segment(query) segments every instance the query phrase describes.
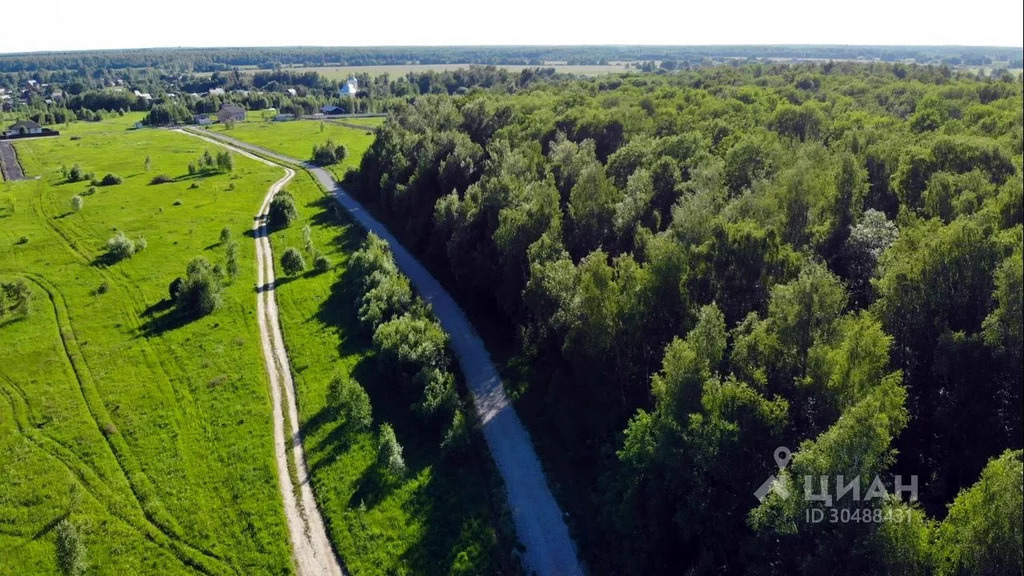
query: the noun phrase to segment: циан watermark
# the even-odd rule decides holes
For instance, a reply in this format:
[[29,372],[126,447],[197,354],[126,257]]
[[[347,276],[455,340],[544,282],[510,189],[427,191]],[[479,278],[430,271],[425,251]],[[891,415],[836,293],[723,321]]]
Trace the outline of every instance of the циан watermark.
[[[833,476],[823,475],[819,476],[803,475],[803,496],[808,505],[805,511],[805,520],[809,523],[840,523],[857,522],[870,523],[911,521],[911,511],[899,507],[883,506],[893,496],[900,498],[906,494],[908,502],[916,502],[918,498],[918,475],[911,475],[908,483],[902,475],[894,475],[889,489],[880,476],[875,475],[862,493],[862,479],[860,475],[848,478],[841,474]],[[763,502],[772,492],[785,501],[789,499],[793,492],[788,474],[783,474],[792,458],[792,453],[786,446],[779,446],[773,453],[780,474],[770,476],[754,491],[754,497]]]

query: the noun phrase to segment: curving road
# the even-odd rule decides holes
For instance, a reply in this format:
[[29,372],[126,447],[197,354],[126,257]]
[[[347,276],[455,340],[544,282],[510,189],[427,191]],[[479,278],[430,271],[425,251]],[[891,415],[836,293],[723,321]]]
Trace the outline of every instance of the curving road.
[[456,303],[435,278],[409,253],[387,229],[339,186],[327,170],[217,133],[215,139],[232,147],[245,149],[285,163],[301,165],[313,174],[327,190],[331,190],[335,199],[363,228],[376,234],[388,242],[399,267],[410,279],[421,298],[430,303],[443,328],[447,331],[480,418],[483,433],[493,458],[504,481],[519,541],[526,547],[523,557],[527,570],[542,576],[573,576],[585,574],[561,511],[552,495],[528,434],[506,396],[499,376],[481,339]]
[[[267,371],[270,378],[274,419],[275,452],[279,482],[298,576],[342,576],[343,572],[327,536],[325,526],[313,495],[303,449],[292,376],[282,337],[276,301],[273,256],[266,228],[269,205],[274,196],[295,174],[294,170],[263,159],[238,148],[213,139],[179,130],[183,133],[229,149],[235,152],[268,165],[284,169],[286,175],[269,187],[253,226],[256,247],[258,276],[257,287],[257,309],[261,340]],[[288,468],[288,454],[285,424],[290,424],[291,452],[298,478],[298,500],[292,477]],[[282,408],[282,389],[286,403]]]

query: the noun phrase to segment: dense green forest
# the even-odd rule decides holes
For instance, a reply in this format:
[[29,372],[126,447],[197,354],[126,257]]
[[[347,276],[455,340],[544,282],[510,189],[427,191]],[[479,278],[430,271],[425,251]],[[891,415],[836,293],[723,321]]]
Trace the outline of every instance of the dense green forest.
[[[1022,85],[1019,77],[985,78],[953,74],[943,67],[830,63],[794,66],[759,64],[652,75],[632,75],[471,89],[466,94],[428,94],[395,106],[350,183],[451,288],[507,358],[506,374],[593,574],[786,573],[1021,574],[1022,535]],[[839,484],[870,496],[876,476],[885,484],[888,496],[840,498]],[[779,478],[762,502],[753,493],[774,473]],[[828,522],[836,508],[869,520]],[[894,483],[916,478],[918,500]],[[775,451],[782,445],[793,451],[783,472]]]
[[72,70],[91,68],[162,68],[179,73],[223,71],[240,66],[254,66],[268,69],[282,66],[377,65],[416,63],[429,64],[445,64],[449,63],[529,65],[534,66],[553,61],[563,61],[572,64],[593,64],[618,61],[669,60],[689,63],[738,58],[780,58],[912,60],[921,63],[984,65],[997,61],[1021,62],[1020,48],[941,46],[762,45],[738,46],[603,46],[449,46],[427,47],[251,47],[227,48],[166,48],[0,54],[0,72]]

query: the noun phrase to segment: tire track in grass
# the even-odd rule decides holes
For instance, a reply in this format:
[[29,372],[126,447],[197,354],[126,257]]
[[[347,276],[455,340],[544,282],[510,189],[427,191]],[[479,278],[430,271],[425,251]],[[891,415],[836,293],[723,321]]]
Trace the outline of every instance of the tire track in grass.
[[183,564],[210,576],[239,573],[224,563],[222,558],[212,552],[186,542],[180,534],[181,530],[158,501],[148,495],[152,490],[149,480],[131,454],[128,446],[111,419],[95,386],[68,319],[67,307],[62,294],[41,276],[29,273],[21,274],[46,292],[54,312],[61,342],[91,419],[99,430],[126,480],[137,504],[152,530],[158,533],[147,532],[146,536],[155,542],[162,536],[173,553]]
[[[43,191],[41,183],[32,197],[32,209],[36,216],[40,220],[63,241],[64,247],[85,266],[95,270],[118,296],[131,302],[134,306],[124,306],[119,309],[123,323],[131,327],[133,331],[138,332],[143,324],[137,310],[146,308],[147,304],[142,300],[137,291],[123,289],[125,285],[133,285],[134,281],[123,271],[118,270],[115,275],[108,266],[92,266],[98,254],[91,254],[79,247],[78,239],[52,221],[55,217],[48,213],[43,204]],[[163,380],[155,379],[169,389],[177,405],[183,408],[185,417],[202,418],[202,414],[188,390],[175,385],[164,363],[153,351],[146,339],[141,339],[137,348],[144,357],[145,365],[163,374]],[[219,560],[224,560],[222,556],[199,545],[187,541],[187,537],[174,516],[160,503],[157,511],[167,518],[159,523],[161,529],[191,547]],[[183,435],[177,425],[174,429],[178,453],[186,453],[180,445]],[[145,481],[149,481],[139,467]],[[73,226],[71,228],[77,231],[77,227]]]

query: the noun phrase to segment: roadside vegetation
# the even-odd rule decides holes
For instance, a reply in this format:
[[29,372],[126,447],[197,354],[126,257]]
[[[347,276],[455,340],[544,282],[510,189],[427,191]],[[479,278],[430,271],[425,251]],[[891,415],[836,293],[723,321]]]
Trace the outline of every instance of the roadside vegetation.
[[[307,173],[299,171],[288,187],[299,210],[294,225],[270,233],[275,255],[293,247],[308,258],[311,250],[331,262],[325,274],[312,270],[286,278],[276,289],[286,346],[295,374],[301,428],[316,495],[331,538],[348,570],[358,574],[516,574],[511,552],[515,542],[502,488],[484,444],[465,427],[466,442],[459,455],[446,455],[441,446],[449,420],[427,421],[414,405],[423,401],[414,381],[393,379],[389,362],[374,342],[373,333],[360,322],[358,308],[364,292],[362,276],[352,271],[353,255],[364,244],[363,232],[342,215],[332,199],[324,195]],[[443,332],[437,344],[432,353],[443,353]]]

